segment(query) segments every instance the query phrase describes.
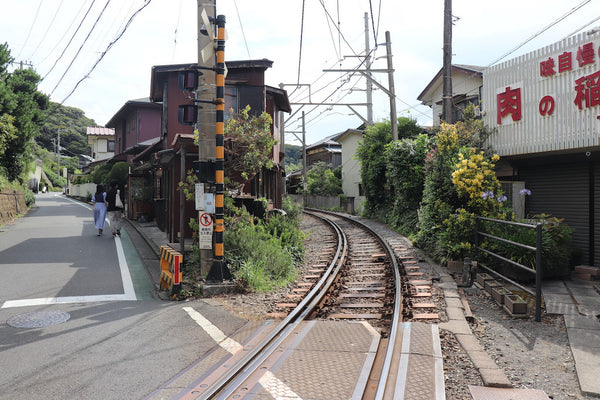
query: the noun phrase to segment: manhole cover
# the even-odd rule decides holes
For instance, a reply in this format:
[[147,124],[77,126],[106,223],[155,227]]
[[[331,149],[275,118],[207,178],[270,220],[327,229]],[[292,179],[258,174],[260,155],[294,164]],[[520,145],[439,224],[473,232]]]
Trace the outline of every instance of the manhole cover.
[[13,316],[7,320],[7,324],[13,327],[20,328],[36,328],[45,327],[62,323],[70,319],[70,314],[65,312],[57,311],[37,311]]

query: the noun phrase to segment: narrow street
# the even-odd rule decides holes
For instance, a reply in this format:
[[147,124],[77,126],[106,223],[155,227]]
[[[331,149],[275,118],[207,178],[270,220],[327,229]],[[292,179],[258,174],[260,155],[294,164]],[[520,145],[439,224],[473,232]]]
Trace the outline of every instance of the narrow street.
[[120,238],[113,239],[107,224],[103,237],[96,236],[91,209],[88,205],[52,193],[37,195],[36,205],[26,216],[0,229],[0,336],[0,399],[142,399],[211,350],[216,343],[183,311],[183,306],[192,307],[212,321],[222,321],[220,329],[228,335],[245,322],[203,302],[162,302],[152,298],[153,285],[132,243],[132,230],[126,225]]

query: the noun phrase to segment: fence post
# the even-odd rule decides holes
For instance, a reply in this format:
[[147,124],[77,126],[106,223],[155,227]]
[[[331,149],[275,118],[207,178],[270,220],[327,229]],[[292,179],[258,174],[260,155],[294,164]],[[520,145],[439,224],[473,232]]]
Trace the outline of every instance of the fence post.
[[543,269],[542,254],[542,225],[539,221],[536,225],[536,303],[535,318],[536,322],[541,322],[541,308],[542,286]]
[[20,214],[19,213],[19,210],[18,199],[16,190],[14,190],[13,193],[15,201],[16,215]]

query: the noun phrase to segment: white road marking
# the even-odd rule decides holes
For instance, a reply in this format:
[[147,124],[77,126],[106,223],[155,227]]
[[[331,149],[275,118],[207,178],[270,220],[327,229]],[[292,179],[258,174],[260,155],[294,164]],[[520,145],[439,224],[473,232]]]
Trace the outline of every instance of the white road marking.
[[[5,301],[0,308],[8,308],[43,305],[98,302],[115,301],[133,301],[137,300],[132,280],[124,253],[120,237],[114,237],[115,243],[124,292],[124,294],[94,295],[90,296],[77,296],[57,297],[15,300]],[[89,210],[92,208],[80,202],[67,198],[66,200],[84,207]]]
[[[183,307],[183,309],[219,346],[233,355],[243,350],[243,346],[236,341],[228,337],[217,327],[202,315],[191,307]],[[268,393],[278,400],[303,400],[299,396],[273,374],[269,371],[265,371],[259,380],[259,382]]]
[[216,343],[231,354],[235,354],[243,349],[243,345],[228,337],[217,327],[202,315],[191,307],[183,307],[183,309]]
[[17,300],[10,300],[4,302],[1,308],[12,308],[30,306],[78,303],[98,302],[115,301],[122,301],[135,300],[124,294],[116,294],[112,295],[103,295],[81,296],[54,297]]

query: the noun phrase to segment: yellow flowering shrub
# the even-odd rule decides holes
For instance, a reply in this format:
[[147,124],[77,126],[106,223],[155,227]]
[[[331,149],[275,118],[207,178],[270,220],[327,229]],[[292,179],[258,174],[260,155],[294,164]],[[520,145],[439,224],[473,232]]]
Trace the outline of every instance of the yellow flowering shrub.
[[459,160],[452,175],[452,182],[455,186],[459,196],[466,201],[468,208],[474,211],[481,211],[490,208],[490,200],[495,198],[498,203],[504,201],[499,191],[500,185],[495,175],[494,168],[499,156],[494,155],[491,159],[485,156],[483,151],[477,151],[471,147],[467,154],[459,153]]
[[458,132],[455,125],[448,124],[443,122],[440,127],[440,131],[437,133],[436,142],[439,151],[447,151],[457,147],[459,143],[459,137]]

